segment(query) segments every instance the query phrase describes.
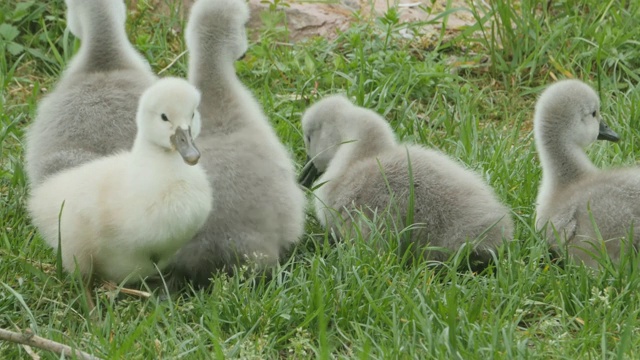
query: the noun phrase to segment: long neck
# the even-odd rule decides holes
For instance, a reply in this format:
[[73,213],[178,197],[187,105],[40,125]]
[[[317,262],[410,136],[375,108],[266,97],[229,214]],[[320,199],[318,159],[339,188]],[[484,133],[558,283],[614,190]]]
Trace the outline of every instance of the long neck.
[[200,105],[200,110],[203,120],[202,134],[214,131],[221,131],[228,126],[233,126],[230,121],[242,119],[242,116],[233,116],[237,112],[246,111],[246,107],[254,106],[253,102],[247,98],[248,93],[236,75],[233,61],[222,52],[212,51],[198,52],[190,59],[188,79],[201,91],[203,101]]
[[82,24],[81,47],[72,65],[77,70],[88,72],[103,72],[127,69],[136,69],[144,71],[150,71],[148,66],[142,57],[135,49],[128,40],[125,28],[117,19],[110,15],[108,10],[104,8],[104,2],[87,2],[87,7],[82,9],[85,13],[81,18]]
[[565,187],[579,180],[588,174],[598,170],[592,163],[585,153],[583,149],[575,143],[569,142],[559,133],[553,132],[547,129],[543,129],[536,133],[536,142],[543,171],[542,188],[549,192],[561,190]]

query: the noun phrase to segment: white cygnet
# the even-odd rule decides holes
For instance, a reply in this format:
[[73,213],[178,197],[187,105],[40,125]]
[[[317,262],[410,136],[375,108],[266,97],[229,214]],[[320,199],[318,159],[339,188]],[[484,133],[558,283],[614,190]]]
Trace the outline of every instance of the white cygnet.
[[192,140],[200,132],[200,119],[197,109],[201,94],[185,80],[164,77],[143,93],[137,113],[138,132],[132,150],[100,158],[60,172],[48,178],[32,191],[28,206],[33,222],[46,242],[55,250],[60,246],[63,265],[70,273],[76,269],[88,280],[94,276],[114,282],[133,282],[157,272],[156,267],[163,268],[179,248],[192,238],[205,222],[212,206],[212,190],[204,169],[197,164],[200,155]]

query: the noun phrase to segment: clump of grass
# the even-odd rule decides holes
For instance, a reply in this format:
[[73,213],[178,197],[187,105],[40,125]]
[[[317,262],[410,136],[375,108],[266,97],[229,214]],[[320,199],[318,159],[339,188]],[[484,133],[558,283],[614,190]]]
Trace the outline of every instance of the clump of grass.
[[[0,3],[0,101],[0,327],[26,329],[108,359],[191,358],[321,358],[635,358],[639,347],[638,256],[628,253],[622,266],[606,266],[607,270],[597,274],[580,265],[559,266],[549,255],[546,243],[534,229],[534,204],[540,173],[531,134],[532,105],[542,86],[556,78],[574,76],[591,82],[600,90],[605,118],[624,140],[618,144],[594,145],[588,154],[598,166],[633,165],[638,155],[640,100],[638,93],[640,27],[634,23],[640,10],[638,2],[491,1],[486,8],[468,6],[479,23],[424,50],[398,35],[402,26],[393,12],[376,21],[358,21],[331,41],[319,38],[287,45],[275,7],[266,28],[259,31],[246,59],[236,65],[239,75],[262,103],[278,134],[301,165],[305,152],[299,125],[302,110],[324,94],[344,92],[387,117],[400,138],[438,148],[481,173],[513,211],[517,221],[516,240],[500,248],[494,263],[481,274],[456,270],[461,257],[454,257],[447,267],[435,268],[423,262],[407,267],[394,251],[382,251],[374,244],[393,241],[395,229],[384,229],[367,241],[357,236],[350,241],[332,244],[330,236],[309,216],[307,234],[288,260],[274,271],[271,282],[255,276],[215,276],[209,289],[178,298],[142,300],[98,291],[99,324],[89,318],[77,281],[72,275],[56,276],[55,255],[37,236],[25,213],[26,182],[22,162],[24,130],[33,119],[39,99],[52,87],[79,44],[65,29],[63,0]],[[149,2],[139,1],[128,21],[129,36],[157,71],[164,69],[164,74],[185,75],[187,66],[181,30],[185,20],[177,13],[158,13]],[[21,347],[0,342],[0,358],[23,358],[27,356]],[[478,63],[485,56],[490,62],[459,69],[446,60],[454,57],[462,62]],[[43,360],[58,357],[41,351]]]

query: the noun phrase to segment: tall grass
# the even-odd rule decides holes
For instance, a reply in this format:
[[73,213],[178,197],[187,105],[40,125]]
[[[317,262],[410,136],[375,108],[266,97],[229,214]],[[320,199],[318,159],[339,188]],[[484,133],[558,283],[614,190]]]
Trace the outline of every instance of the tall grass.
[[[277,6],[262,16],[268,26],[258,32],[246,58],[237,64],[239,75],[258,97],[278,134],[301,165],[305,156],[299,121],[302,111],[312,102],[327,94],[341,92],[386,116],[401,139],[441,149],[481,174],[515,213],[517,240],[499,249],[495,263],[481,274],[457,271],[461,256],[440,268],[418,263],[408,267],[394,251],[382,252],[374,245],[398,238],[393,230],[383,229],[366,239],[356,236],[353,240],[332,245],[329,234],[309,215],[306,235],[269,281],[253,276],[216,276],[208,289],[176,298],[143,300],[98,289],[98,322],[88,315],[79,281],[71,275],[56,276],[56,255],[37,236],[25,213],[26,182],[22,160],[24,130],[34,118],[38,101],[51,89],[79,44],[65,29],[63,0],[0,3],[0,22],[19,31],[12,41],[24,47],[15,53],[0,45],[0,235],[0,328],[31,330],[40,336],[63,342],[108,359],[187,358],[356,358],[367,359],[412,358],[465,359],[488,358],[638,358],[640,346],[640,274],[637,257],[629,253],[620,267],[609,265],[599,274],[576,264],[558,265],[533,227],[535,197],[541,174],[531,136],[533,103],[544,85],[556,79],[571,76],[586,80],[600,90],[603,116],[624,139],[618,144],[596,144],[588,153],[599,167],[632,166],[638,155],[640,100],[638,93],[640,27],[636,26],[640,3],[629,1],[512,1],[469,2],[467,8],[479,22],[434,45],[402,37],[395,12],[374,21],[360,20],[332,40],[317,38],[294,44],[282,44],[285,34]],[[177,13],[166,15],[154,10],[149,2],[139,0],[128,20],[130,39],[157,71],[184,77],[187,66],[181,30],[185,20]],[[0,358],[27,358],[22,347],[0,342]],[[44,360],[59,357],[38,351]]]

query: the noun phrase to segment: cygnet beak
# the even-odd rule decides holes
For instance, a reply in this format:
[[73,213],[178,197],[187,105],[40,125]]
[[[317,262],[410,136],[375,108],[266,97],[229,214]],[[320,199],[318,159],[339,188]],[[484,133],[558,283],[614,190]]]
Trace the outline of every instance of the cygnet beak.
[[175,132],[171,137],[170,140],[172,144],[177,150],[180,154],[185,162],[190,165],[194,165],[198,163],[200,157],[200,153],[193,142],[193,140],[190,127],[182,128],[184,127],[178,127]]
[[620,140],[620,136],[614,131],[608,127],[605,122],[601,120],[599,124],[599,133],[597,139],[600,140],[605,140],[609,141],[616,142]]
[[301,185],[310,190],[313,184],[323,173],[318,170],[311,159],[307,155],[307,162],[303,168],[298,180]]

